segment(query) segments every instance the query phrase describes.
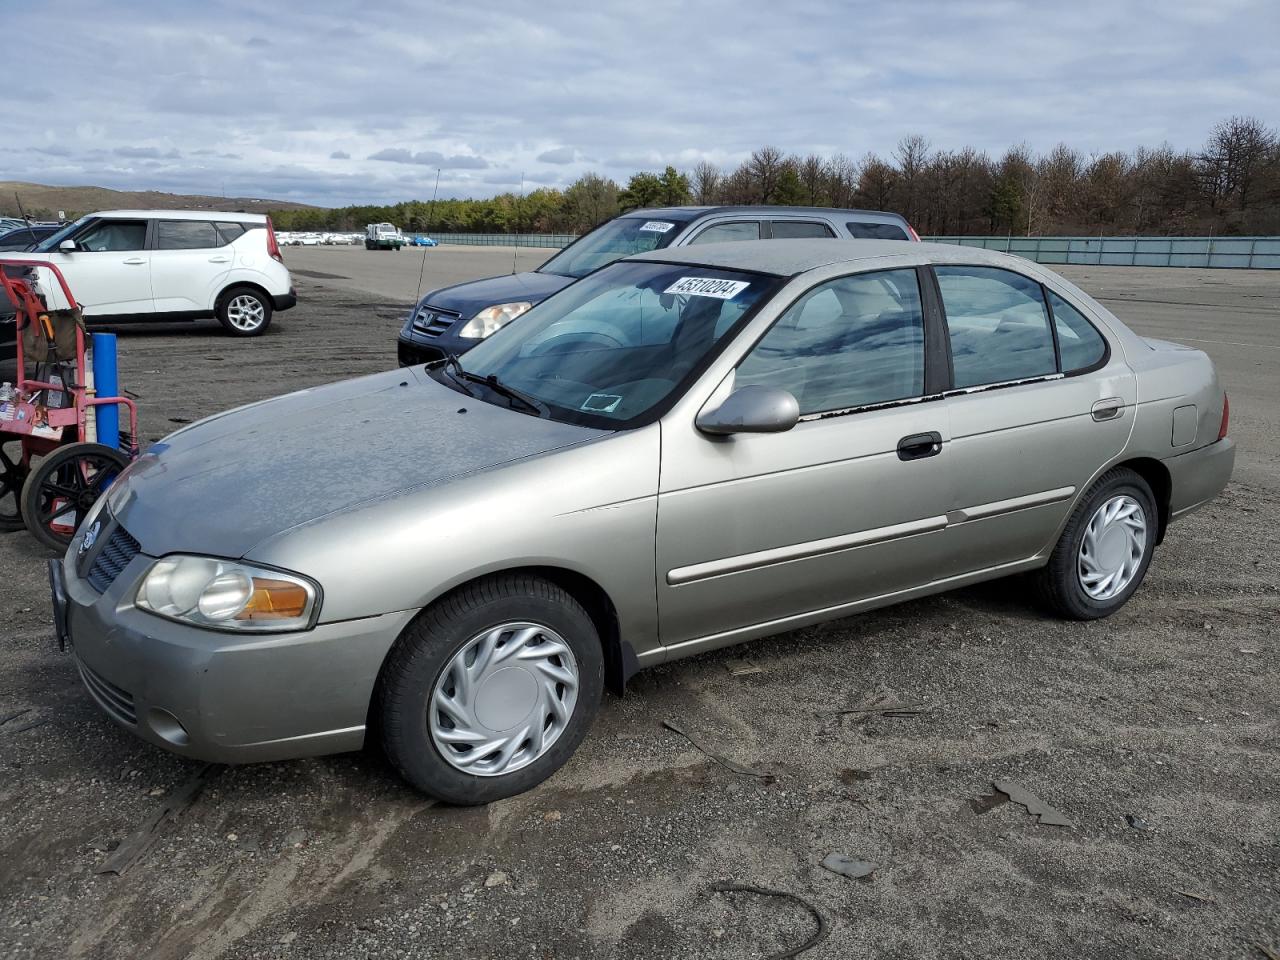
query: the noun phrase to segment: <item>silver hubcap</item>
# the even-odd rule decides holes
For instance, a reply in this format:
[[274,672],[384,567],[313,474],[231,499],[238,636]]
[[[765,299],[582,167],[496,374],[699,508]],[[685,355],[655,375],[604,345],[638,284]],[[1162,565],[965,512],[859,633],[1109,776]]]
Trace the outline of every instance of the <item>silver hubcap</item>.
[[252,331],[261,326],[265,318],[265,311],[261,302],[255,297],[248,295],[238,295],[232,299],[228,305],[227,312],[228,321],[237,329],[244,331]]
[[1104,601],[1114,598],[1133,582],[1141,565],[1147,542],[1147,520],[1141,504],[1130,496],[1120,495],[1107,500],[1097,509],[1086,528],[1079,551],[1078,574],[1083,589],[1094,600]]
[[579,686],[578,666],[574,654],[562,637],[546,626],[515,621],[491,628],[468,641],[449,661],[435,684],[429,709],[429,727],[434,744],[446,761],[459,770],[478,776],[498,776],[518,770],[544,754],[564,732],[573,713]]

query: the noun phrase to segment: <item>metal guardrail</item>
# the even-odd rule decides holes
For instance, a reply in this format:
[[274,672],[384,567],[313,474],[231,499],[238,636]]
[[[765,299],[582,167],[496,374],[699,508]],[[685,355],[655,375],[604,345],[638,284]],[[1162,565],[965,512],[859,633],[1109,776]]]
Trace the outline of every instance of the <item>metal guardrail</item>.
[[[1023,237],[1001,236],[925,236],[924,241],[977,247],[1009,253],[1047,264],[1280,269],[1280,237]],[[433,237],[443,244],[561,248],[578,238],[572,234],[495,234],[431,233]]]
[[1047,264],[1280,269],[1280,237],[1079,237],[942,236],[921,238],[927,241],[977,247],[1009,253]]
[[444,244],[489,246],[506,246],[556,248],[562,248],[577,239],[577,235],[569,234],[476,234],[454,233],[430,233],[426,234]]

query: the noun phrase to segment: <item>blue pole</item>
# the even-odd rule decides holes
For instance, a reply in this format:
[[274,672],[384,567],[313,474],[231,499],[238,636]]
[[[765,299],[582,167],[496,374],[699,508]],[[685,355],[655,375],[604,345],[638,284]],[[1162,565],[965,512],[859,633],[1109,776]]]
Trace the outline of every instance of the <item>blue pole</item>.
[[[92,337],[95,390],[98,397],[119,397],[116,335],[107,333],[92,333]],[[96,426],[97,442],[112,448],[119,448],[119,409],[117,405],[102,405],[96,407]]]

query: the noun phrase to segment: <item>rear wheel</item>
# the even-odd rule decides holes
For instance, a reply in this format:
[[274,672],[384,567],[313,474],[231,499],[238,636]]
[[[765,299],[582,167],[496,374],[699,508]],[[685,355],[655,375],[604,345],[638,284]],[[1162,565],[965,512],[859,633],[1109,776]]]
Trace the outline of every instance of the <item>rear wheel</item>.
[[509,575],[487,579],[466,587],[426,610],[404,631],[384,668],[379,691],[383,741],[387,754],[406,779],[421,791],[454,804],[482,804],[518,794],[535,786],[564,764],[584,737],[597,710],[603,690],[603,659],[599,638],[587,613],[564,589],[537,577]]
[[1159,520],[1154,497],[1147,482],[1131,469],[1117,468],[1102,476],[1079,502],[1051,556],[1050,563],[1036,574],[1038,590],[1044,603],[1061,617],[1083,620],[1104,618],[1122,607],[1141,584],[1153,555]]
[[127,466],[128,458],[118,450],[98,443],[80,442],[60,447],[40,462],[26,479],[22,497],[22,510],[28,530],[44,545],[58,552],[65,550],[73,537],[79,523],[110,484]]
[[228,332],[235,336],[246,337],[261,335],[267,328],[271,320],[273,309],[269,298],[259,290],[249,287],[234,287],[224,293],[218,304],[217,315],[220,322]]

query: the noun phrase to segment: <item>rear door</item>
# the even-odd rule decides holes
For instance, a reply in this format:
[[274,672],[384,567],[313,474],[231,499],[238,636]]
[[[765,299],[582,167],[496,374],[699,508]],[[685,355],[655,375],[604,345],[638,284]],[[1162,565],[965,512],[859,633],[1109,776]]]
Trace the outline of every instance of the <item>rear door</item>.
[[768,237],[774,239],[788,239],[833,238],[837,235],[828,223],[818,220],[794,219],[775,219],[769,222]]
[[686,245],[754,240],[762,238],[762,220],[746,218],[713,222],[696,228],[687,240],[683,240],[680,245]]
[[1136,387],[1132,373],[1102,335],[1078,310],[1034,279],[1012,270],[983,266],[939,265],[934,268],[946,320],[954,387],[946,402],[952,433],[951,459],[955,489],[948,533],[950,573],[960,574],[1028,559],[1050,545],[1073,502],[1101,466],[1124,449],[1132,426]]
[[83,307],[87,317],[145,314],[154,313],[151,279],[151,251],[149,247],[149,219],[111,218],[90,221],[73,239],[76,244],[75,252],[56,252],[48,255],[49,260],[61,269],[76,299]]
[[183,313],[210,310],[231,269],[233,253],[229,243],[244,231],[239,224],[218,224],[205,220],[155,220],[155,248],[152,254],[152,283],[157,313]]

